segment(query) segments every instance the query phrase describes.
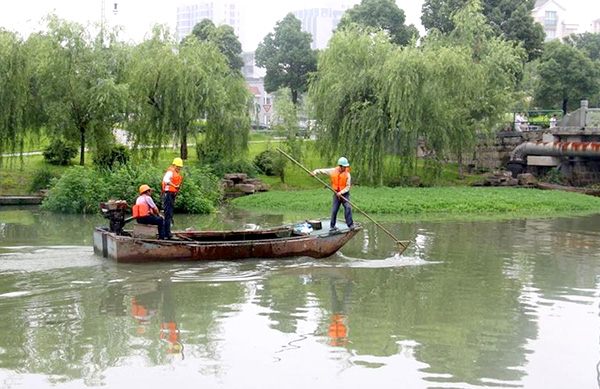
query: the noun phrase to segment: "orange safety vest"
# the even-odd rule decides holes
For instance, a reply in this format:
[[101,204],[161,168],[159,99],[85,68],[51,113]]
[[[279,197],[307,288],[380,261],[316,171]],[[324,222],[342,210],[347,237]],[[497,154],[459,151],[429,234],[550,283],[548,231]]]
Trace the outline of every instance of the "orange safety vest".
[[331,340],[330,344],[333,346],[344,346],[348,344],[347,335],[347,331],[346,327],[342,321],[345,317],[342,315],[332,315],[332,321],[329,327],[329,332],[328,334]]
[[151,213],[150,206],[144,201],[145,202],[139,204],[135,204],[132,208],[132,212],[133,218],[137,219],[138,218],[142,218],[150,215]]
[[133,316],[137,318],[142,318],[147,316],[148,315],[148,311],[139,301],[134,298],[132,300],[131,311]]
[[164,340],[168,340],[169,342],[174,343],[179,341],[179,331],[177,327],[177,323],[173,322],[168,322],[166,323],[161,323],[160,326],[161,330],[160,334],[160,338]]
[[178,193],[180,189],[180,187],[182,180],[182,176],[177,172],[175,168],[171,166],[167,171],[171,171],[173,174],[171,179],[171,183],[175,185],[177,185],[177,187],[173,186],[174,185],[167,184],[166,185],[164,181],[162,181],[162,192],[171,192]]
[[339,167],[336,167],[334,171],[331,175],[332,186],[335,191],[338,192],[344,189],[346,186],[349,175],[349,169],[347,169],[343,172],[340,172],[340,171]]

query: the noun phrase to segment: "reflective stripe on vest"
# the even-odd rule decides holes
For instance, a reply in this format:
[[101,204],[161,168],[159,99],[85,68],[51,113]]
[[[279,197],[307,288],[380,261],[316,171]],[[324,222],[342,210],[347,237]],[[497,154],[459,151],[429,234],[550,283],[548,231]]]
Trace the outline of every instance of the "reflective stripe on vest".
[[132,208],[132,213],[134,218],[142,218],[147,216],[150,215],[150,208],[148,204],[144,201],[144,202],[139,204],[135,204]]
[[337,192],[343,190],[346,186],[349,174],[348,175],[348,171],[340,172],[339,167],[334,169],[336,170],[331,174],[331,180],[333,189]]
[[[174,167],[168,167],[170,168],[166,171],[171,171],[172,173],[171,181],[169,182],[172,184],[166,184],[163,179],[162,184],[162,192],[171,192],[178,193],[179,191],[182,180],[182,176],[178,173]],[[177,187],[176,187],[172,185],[177,185]]]

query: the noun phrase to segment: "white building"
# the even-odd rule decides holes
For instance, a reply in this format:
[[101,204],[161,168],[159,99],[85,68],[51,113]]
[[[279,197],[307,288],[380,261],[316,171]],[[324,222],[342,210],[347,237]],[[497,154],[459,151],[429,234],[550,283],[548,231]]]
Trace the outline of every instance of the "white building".
[[265,69],[256,67],[254,56],[254,52],[245,52],[241,54],[244,61],[244,65],[242,69],[242,73],[247,83],[248,88],[253,96],[253,106],[250,113],[253,128],[259,128],[264,129],[270,127],[272,121],[274,110],[272,96],[265,91],[264,84]]
[[565,21],[566,9],[555,0],[537,0],[532,13],[534,20],[542,25],[546,34],[546,41],[563,38],[577,32],[579,27],[577,24],[570,24]]
[[592,33],[600,33],[600,19],[599,19],[592,21],[591,29],[592,27]]
[[181,5],[177,7],[177,24],[176,28],[179,40],[190,34],[195,25],[204,19],[209,19],[217,26],[224,25],[228,25],[233,28],[235,33],[239,39],[242,28],[242,21],[240,8],[235,0],[207,1],[198,1],[190,0],[188,4]]
[[351,1],[330,1],[320,8],[309,8],[293,11],[293,13],[302,23],[302,30],[311,33],[313,40],[311,45],[312,49],[323,49],[327,47],[328,42],[346,10],[351,7]]

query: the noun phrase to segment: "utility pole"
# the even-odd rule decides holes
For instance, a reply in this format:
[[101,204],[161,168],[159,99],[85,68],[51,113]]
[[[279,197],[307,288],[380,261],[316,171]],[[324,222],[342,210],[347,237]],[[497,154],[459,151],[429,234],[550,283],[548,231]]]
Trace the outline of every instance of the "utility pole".
[[104,43],[104,35],[105,15],[105,0],[101,0],[101,8],[100,27],[100,35],[101,45],[105,44]]
[[[106,21],[106,0],[101,0],[101,7],[100,28],[100,34],[102,42],[103,42],[104,38],[104,32]],[[118,4],[116,1],[113,6],[113,8],[112,12],[116,15],[118,12]]]

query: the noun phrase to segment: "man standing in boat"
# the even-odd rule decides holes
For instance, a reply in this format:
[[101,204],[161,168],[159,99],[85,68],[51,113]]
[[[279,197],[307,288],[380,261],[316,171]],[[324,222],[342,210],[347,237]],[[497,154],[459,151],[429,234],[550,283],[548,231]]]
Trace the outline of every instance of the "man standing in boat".
[[164,221],[160,214],[158,207],[155,204],[151,196],[151,187],[145,184],[139,187],[139,197],[137,198],[132,210],[133,216],[137,221],[138,223],[143,224],[155,225],[158,227],[159,239],[164,239],[165,236]]
[[162,196],[165,218],[165,239],[172,239],[171,227],[173,218],[175,198],[180,189],[183,178],[180,174],[180,170],[183,165],[183,160],[176,156],[164,176],[162,182],[162,190],[163,198]]
[[332,211],[330,225],[330,230],[333,231],[337,230],[336,224],[337,214],[341,204],[343,205],[345,218],[346,223],[350,229],[354,228],[351,205],[347,202],[350,200],[351,177],[348,159],[344,157],[340,157],[338,161],[338,166],[334,168],[316,169],[311,172],[312,177],[318,174],[326,174],[330,176],[332,184],[334,190]]

